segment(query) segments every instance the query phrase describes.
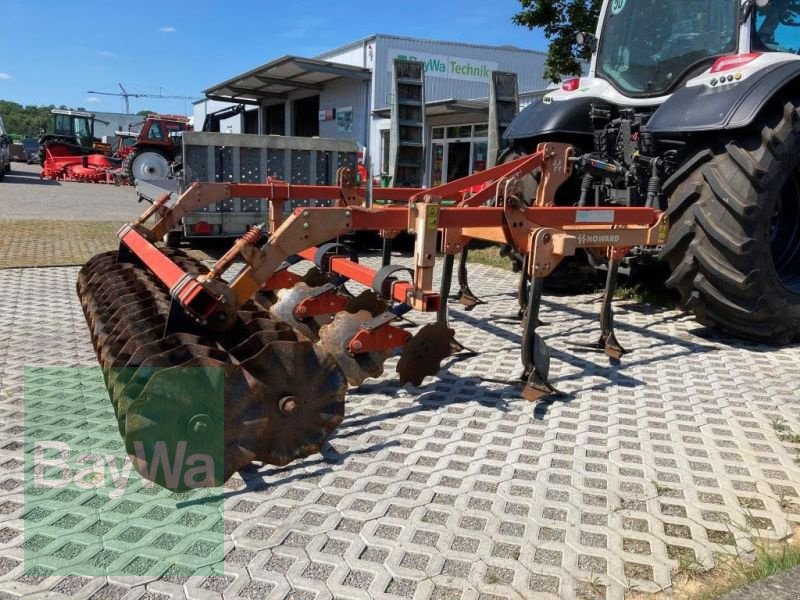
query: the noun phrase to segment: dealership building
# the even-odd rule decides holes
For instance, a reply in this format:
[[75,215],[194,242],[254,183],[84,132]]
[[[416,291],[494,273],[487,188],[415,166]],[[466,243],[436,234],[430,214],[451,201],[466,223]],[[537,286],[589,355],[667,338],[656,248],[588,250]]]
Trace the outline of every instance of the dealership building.
[[354,140],[367,149],[373,175],[388,171],[390,114],[392,99],[392,67],[394,59],[417,60],[425,65],[427,167],[426,185],[431,185],[431,174],[436,173],[436,183],[463,177],[485,166],[488,143],[489,89],[492,71],[516,72],[521,106],[538,100],[550,86],[543,76],[545,53],[508,46],[487,46],[382,35],[375,35],[314,57],[284,56],[204,90],[205,99],[194,104],[194,128],[201,129],[207,114],[241,104],[245,111],[219,122],[219,132],[250,133],[348,139]]

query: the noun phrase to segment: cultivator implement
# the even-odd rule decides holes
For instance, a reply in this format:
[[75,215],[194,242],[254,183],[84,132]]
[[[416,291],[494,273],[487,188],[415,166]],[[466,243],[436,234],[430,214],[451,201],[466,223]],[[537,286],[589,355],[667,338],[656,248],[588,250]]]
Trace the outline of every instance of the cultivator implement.
[[[252,461],[281,465],[316,452],[343,418],[345,390],[383,373],[385,360],[399,352],[399,382],[417,385],[438,372],[443,360],[466,349],[455,340],[447,305],[455,263],[472,238],[502,243],[522,264],[520,295],[522,327],[522,396],[533,401],[558,392],[549,382],[549,353],[538,329],[543,281],[563,259],[582,247],[610,261],[597,347],[616,360],[624,352],[614,334],[611,301],[619,262],[633,247],[663,244],[668,232],[666,216],[653,208],[569,208],[552,206],[556,188],[570,175],[572,147],[547,143],[535,154],[432,189],[381,188],[373,196],[386,204],[366,206],[364,190],[355,186],[350,171],[340,169],[336,186],[303,186],[270,179],[264,184],[196,183],[171,206],[166,196],[155,201],[139,219],[119,229],[120,250],[96,256],[79,272],[78,291],[122,435],[136,468],[144,476],[174,490],[192,487],[153,470],[160,448],[192,455],[218,439],[224,453],[207,484],[219,484]],[[180,252],[154,245],[189,212],[231,197],[268,199],[267,233],[255,226],[210,268]],[[384,252],[384,265],[376,270],[360,263],[357,254],[339,240],[355,231],[377,231],[386,241],[407,230],[417,237],[411,265],[391,264],[389,252]],[[520,198],[520,178],[538,169],[542,171],[536,201],[529,207]],[[435,313],[436,320],[413,333],[400,322],[410,310]],[[283,211],[288,202],[308,199],[331,200],[334,206]],[[193,383],[175,384],[187,366],[208,374]],[[437,255],[444,256],[440,287],[434,290],[433,277]],[[303,277],[290,268],[302,260],[314,264]],[[245,265],[233,278],[224,278],[234,262]],[[365,288],[355,296],[346,286],[349,281]]]

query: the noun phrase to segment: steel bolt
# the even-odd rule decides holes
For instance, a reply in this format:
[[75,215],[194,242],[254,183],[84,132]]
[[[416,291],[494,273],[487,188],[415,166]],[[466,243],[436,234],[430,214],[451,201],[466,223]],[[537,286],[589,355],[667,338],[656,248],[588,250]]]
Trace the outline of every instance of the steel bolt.
[[297,312],[300,314],[306,314],[307,312],[307,307],[303,306],[299,306],[298,308],[297,306]]
[[304,223],[303,226],[303,228],[307,230],[310,229],[310,225],[308,223]]
[[309,211],[306,210],[305,212],[304,210],[302,214],[303,218],[309,218],[310,214]]
[[297,401],[296,397],[292,396],[287,396],[280,399],[278,405],[280,412],[285,415],[290,415],[297,407]]
[[193,427],[193,431],[198,434],[203,433],[207,430],[208,426],[207,422],[202,421],[199,421],[195,422]]
[[363,347],[362,342],[358,341],[360,340],[356,340],[354,341],[353,342],[353,349],[355,350],[359,350]]

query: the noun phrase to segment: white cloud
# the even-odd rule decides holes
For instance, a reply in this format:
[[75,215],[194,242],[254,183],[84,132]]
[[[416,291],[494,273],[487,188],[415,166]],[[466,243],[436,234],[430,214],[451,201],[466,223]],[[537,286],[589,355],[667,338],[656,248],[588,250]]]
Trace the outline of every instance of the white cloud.
[[96,97],[87,97],[86,100],[86,102],[91,103],[96,103],[101,102],[100,98]]
[[11,75],[8,75],[10,74],[4,72],[0,72],[0,80],[7,80],[11,79]]
[[176,32],[176,28],[172,26],[163,26],[158,29],[159,32],[164,33],[172,33]]
[[96,54],[97,54],[104,57],[113,58],[118,58],[118,54],[115,53],[110,51],[104,50],[96,50]]

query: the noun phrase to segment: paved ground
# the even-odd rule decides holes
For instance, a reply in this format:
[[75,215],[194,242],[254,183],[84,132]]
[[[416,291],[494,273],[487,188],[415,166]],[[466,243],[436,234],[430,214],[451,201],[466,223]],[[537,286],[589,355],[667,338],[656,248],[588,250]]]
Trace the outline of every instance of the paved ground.
[[[171,512],[161,506],[170,499],[139,489],[115,498],[60,494],[48,506],[25,507],[23,495],[23,366],[93,366],[95,360],[74,288],[77,268],[0,270],[0,589],[10,596],[101,598],[418,598],[498,600],[508,598],[622,598],[628,591],[651,592],[669,588],[680,561],[712,567],[714,553],[747,550],[753,534],[780,538],[800,523],[800,470],[795,432],[800,432],[799,348],[774,349],[706,335],[689,317],[624,303],[617,316],[620,341],[634,352],[614,368],[601,355],[580,353],[574,345],[595,339],[597,305],[590,296],[548,299],[542,316],[554,359],[551,371],[554,383],[569,394],[563,402],[533,405],[519,399],[516,387],[484,380],[513,378],[518,371],[519,326],[513,320],[515,282],[507,272],[474,265],[473,290],[490,302],[470,312],[452,307],[457,337],[480,356],[448,362],[439,376],[420,389],[400,389],[391,377],[396,362],[388,361],[386,375],[349,392],[346,419],[321,454],[281,469],[262,467],[226,485],[223,516],[200,518],[191,504]],[[63,439],[87,437],[106,449],[118,445],[111,406],[103,397],[101,372],[56,375],[39,368],[28,383],[35,402],[24,404],[39,431],[61,427]],[[96,565],[117,564],[208,556],[198,537],[207,531],[224,534],[225,574],[190,577],[174,566],[157,577],[64,577],[71,559],[93,553],[91,539],[100,539],[103,550],[91,557]],[[52,567],[24,573],[25,551],[52,556]],[[150,545],[129,545],[150,531],[159,538]],[[147,527],[129,528],[129,519],[144,519]],[[168,524],[170,546],[157,528]]]
[[6,177],[0,184],[0,219],[37,219],[83,221],[102,221],[125,222],[139,215],[144,210],[144,205],[138,203],[134,188],[129,186],[120,187],[102,184],[88,184],[73,182],[58,182],[40,179],[41,166],[14,162],[12,166],[12,174]]

